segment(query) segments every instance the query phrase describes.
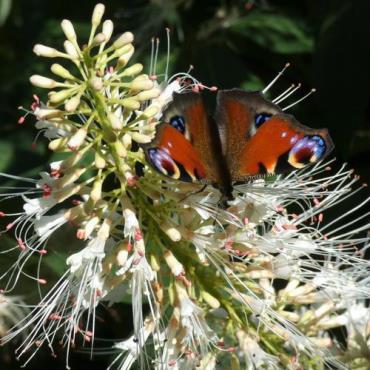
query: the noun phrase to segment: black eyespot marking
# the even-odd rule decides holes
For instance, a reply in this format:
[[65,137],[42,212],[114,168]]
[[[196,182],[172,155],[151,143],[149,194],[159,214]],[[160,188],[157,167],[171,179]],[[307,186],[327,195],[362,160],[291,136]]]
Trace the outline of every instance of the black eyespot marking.
[[184,117],[180,116],[175,116],[171,118],[170,121],[171,126],[172,126],[176,129],[183,134],[185,133],[185,121]]
[[257,128],[259,127],[265,122],[273,115],[271,114],[262,112],[255,115],[255,124]]

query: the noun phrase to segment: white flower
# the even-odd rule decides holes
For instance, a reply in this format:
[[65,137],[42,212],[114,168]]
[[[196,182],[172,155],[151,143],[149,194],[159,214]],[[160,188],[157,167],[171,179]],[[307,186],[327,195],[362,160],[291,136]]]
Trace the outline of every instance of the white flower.
[[250,370],[259,369],[266,365],[267,365],[269,369],[278,369],[279,360],[277,357],[270,355],[263,350],[258,344],[256,340],[249,336],[246,332],[242,330],[238,330],[236,334],[239,342],[241,353],[245,360],[246,366],[246,370]]

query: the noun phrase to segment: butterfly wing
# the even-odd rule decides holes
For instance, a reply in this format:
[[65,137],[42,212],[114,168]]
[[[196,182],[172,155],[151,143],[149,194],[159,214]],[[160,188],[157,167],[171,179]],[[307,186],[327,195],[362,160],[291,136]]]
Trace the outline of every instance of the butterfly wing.
[[230,173],[232,181],[242,181],[254,176],[262,174],[276,174],[287,173],[323,159],[334,147],[326,129],[312,129],[299,123],[293,116],[283,113],[279,107],[263,98],[259,92],[248,92],[241,90],[235,89],[218,92],[218,103],[215,117],[219,128],[223,150]]
[[174,93],[173,100],[163,113],[162,122],[157,127],[156,136],[152,142],[144,146],[144,150],[148,161],[157,171],[166,176],[188,182],[217,183],[220,181],[220,169],[216,159],[218,155],[216,150],[219,139],[215,122],[207,117],[202,97],[199,94],[193,93],[178,94]]

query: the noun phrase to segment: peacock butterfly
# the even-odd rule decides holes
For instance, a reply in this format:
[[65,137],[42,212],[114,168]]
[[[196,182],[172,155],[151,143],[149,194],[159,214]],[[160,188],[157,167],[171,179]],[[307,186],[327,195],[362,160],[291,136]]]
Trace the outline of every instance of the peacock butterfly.
[[219,189],[225,199],[232,199],[233,183],[247,181],[254,177],[271,174],[284,174],[317,162],[325,157],[333,149],[333,143],[326,129],[312,129],[299,123],[292,115],[286,114],[275,104],[265,99],[260,92],[249,92],[238,89],[218,91],[216,108],[214,117],[210,117],[206,114],[205,105],[201,94],[193,92],[179,94],[174,92],[173,100],[165,110],[153,141],[143,146],[146,156],[150,165],[161,174],[180,181],[211,184]]

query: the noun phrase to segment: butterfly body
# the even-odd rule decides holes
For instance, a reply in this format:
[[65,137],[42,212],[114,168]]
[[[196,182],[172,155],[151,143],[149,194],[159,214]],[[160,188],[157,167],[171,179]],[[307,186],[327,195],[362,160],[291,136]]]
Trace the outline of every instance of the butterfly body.
[[294,170],[316,162],[325,157],[332,150],[333,145],[326,129],[312,129],[297,122],[293,116],[286,114],[276,105],[268,101],[258,92],[248,92],[237,89],[231,90],[219,90],[217,97],[217,105],[214,117],[208,116],[201,94],[195,93],[174,94],[173,100],[165,110],[153,141],[143,147],[148,162],[152,167],[165,176],[182,181],[207,184],[211,184],[219,189],[226,199],[232,199],[233,182],[248,182],[251,178],[271,174],[289,173]]

